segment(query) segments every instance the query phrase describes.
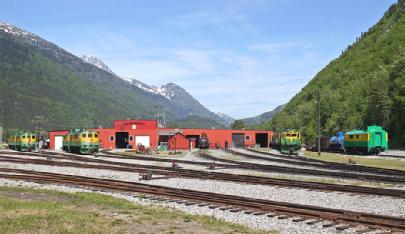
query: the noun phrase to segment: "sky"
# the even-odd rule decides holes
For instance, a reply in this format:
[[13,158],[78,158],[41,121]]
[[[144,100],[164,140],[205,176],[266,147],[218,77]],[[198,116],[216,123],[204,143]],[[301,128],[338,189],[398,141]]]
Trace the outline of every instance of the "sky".
[[158,86],[171,82],[178,84],[212,111],[226,113],[235,118],[251,117],[273,109],[278,105],[286,103],[326,65],[332,60],[338,57],[345,48],[380,19],[388,8],[395,0],[234,0],[139,0],[135,1],[123,0],[110,1],[94,0],[0,0],[0,20],[12,24],[38,35],[76,55],[93,55],[103,60],[114,73],[124,77],[137,79],[148,84]]

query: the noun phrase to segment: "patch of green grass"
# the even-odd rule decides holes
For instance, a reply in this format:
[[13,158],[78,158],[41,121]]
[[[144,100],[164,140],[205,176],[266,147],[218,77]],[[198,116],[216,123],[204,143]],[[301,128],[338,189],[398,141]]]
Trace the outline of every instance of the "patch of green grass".
[[169,233],[242,233],[258,234],[265,232],[240,225],[231,224],[208,216],[194,216],[175,210],[158,206],[145,206],[132,203],[124,199],[120,199],[97,193],[68,193],[45,190],[41,190],[26,188],[6,187],[2,186],[0,190],[0,233],[37,233],[41,232],[50,233],[127,233],[136,229],[138,233],[152,233],[165,231]]
[[321,156],[317,156],[317,152],[304,151],[304,155],[309,158],[332,162],[344,163],[348,163],[349,159],[353,160],[359,165],[361,165],[381,168],[401,170],[405,171],[405,160],[395,159],[373,158],[369,158],[373,156],[366,156],[346,155],[333,153],[323,152],[322,151]]

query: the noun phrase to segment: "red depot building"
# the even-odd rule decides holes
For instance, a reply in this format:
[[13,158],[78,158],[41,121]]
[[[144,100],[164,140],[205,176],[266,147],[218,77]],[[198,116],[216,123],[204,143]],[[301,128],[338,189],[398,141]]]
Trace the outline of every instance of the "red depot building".
[[[161,144],[167,144],[168,148],[172,150],[176,149],[180,150],[184,150],[198,147],[198,142],[202,133],[207,134],[210,144],[210,148],[224,148],[227,146],[232,146],[241,147],[259,145],[262,147],[267,147],[271,140],[272,132],[261,130],[241,130],[219,129],[212,129],[182,128],[178,129],[166,128],[158,128],[157,120],[113,120],[113,128],[94,128],[90,130],[99,131],[100,141],[100,148],[105,149],[126,148],[128,144],[135,148],[139,143],[146,147],[155,148]],[[50,149],[62,150],[63,135],[67,134],[69,130],[55,130],[49,132],[50,145]]]

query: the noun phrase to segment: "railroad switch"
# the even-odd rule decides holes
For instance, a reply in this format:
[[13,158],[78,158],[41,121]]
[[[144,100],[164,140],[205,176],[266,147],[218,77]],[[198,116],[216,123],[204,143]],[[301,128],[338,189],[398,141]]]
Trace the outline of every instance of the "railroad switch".
[[210,170],[215,170],[216,166],[215,162],[212,162],[210,166],[209,167]]
[[153,175],[152,171],[147,171],[147,173],[143,174],[142,175],[141,179],[144,180],[151,180],[152,179],[152,175]]
[[180,167],[177,162],[173,161],[172,162],[172,168],[180,168]]

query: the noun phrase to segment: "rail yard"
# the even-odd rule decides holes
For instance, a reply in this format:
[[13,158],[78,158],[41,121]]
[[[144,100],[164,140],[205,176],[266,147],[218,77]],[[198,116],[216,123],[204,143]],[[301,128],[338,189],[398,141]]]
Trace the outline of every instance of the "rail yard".
[[[329,139],[325,137],[314,146],[310,147],[302,142],[300,132],[294,130],[274,131],[203,129],[180,129],[160,128],[155,120],[115,120],[113,128],[53,130],[48,133],[48,147],[40,146],[40,141],[46,142],[43,137],[29,131],[12,133],[8,138],[8,149],[0,150],[0,184],[11,186],[23,185],[38,188],[50,188],[65,191],[83,191],[105,193],[150,206],[163,206],[177,209],[193,214],[207,215],[230,222],[269,232],[294,233],[334,233],[339,231],[353,233],[405,232],[405,159],[399,155],[392,157],[388,154],[388,134],[379,126],[370,126],[364,131],[356,130],[346,133],[339,132]],[[347,154],[351,157],[376,157],[397,164],[399,169],[360,165],[351,158],[346,162],[325,161],[322,157],[314,158],[307,157],[301,152],[315,149],[336,153],[336,157]]]
[[[270,232],[275,231],[283,233],[324,233],[347,232],[375,233],[384,232],[401,233],[405,231],[405,170],[397,170],[345,163],[330,162],[319,159],[308,158],[300,154],[288,154],[274,150],[260,150],[249,146],[237,147],[201,147],[209,149],[192,149],[180,150],[175,154],[164,154],[165,150],[157,150],[153,152],[143,152],[142,146],[135,149],[107,149],[100,144],[100,150],[80,150],[78,142],[74,144],[75,150],[70,150],[64,141],[63,151],[51,149],[33,150],[25,152],[10,149],[0,150],[0,184],[11,186],[27,186],[37,188],[49,188],[64,191],[85,191],[110,194],[149,206],[160,206],[174,208],[188,213],[212,216],[227,221]],[[66,142],[72,132],[80,138],[83,133],[89,145],[96,145],[95,139],[102,133],[87,130],[80,132],[72,131],[64,138]],[[405,159],[397,158],[383,158],[396,163],[404,163]],[[209,134],[204,134],[202,142],[206,145],[209,140]],[[171,137],[179,137],[175,132]]]

